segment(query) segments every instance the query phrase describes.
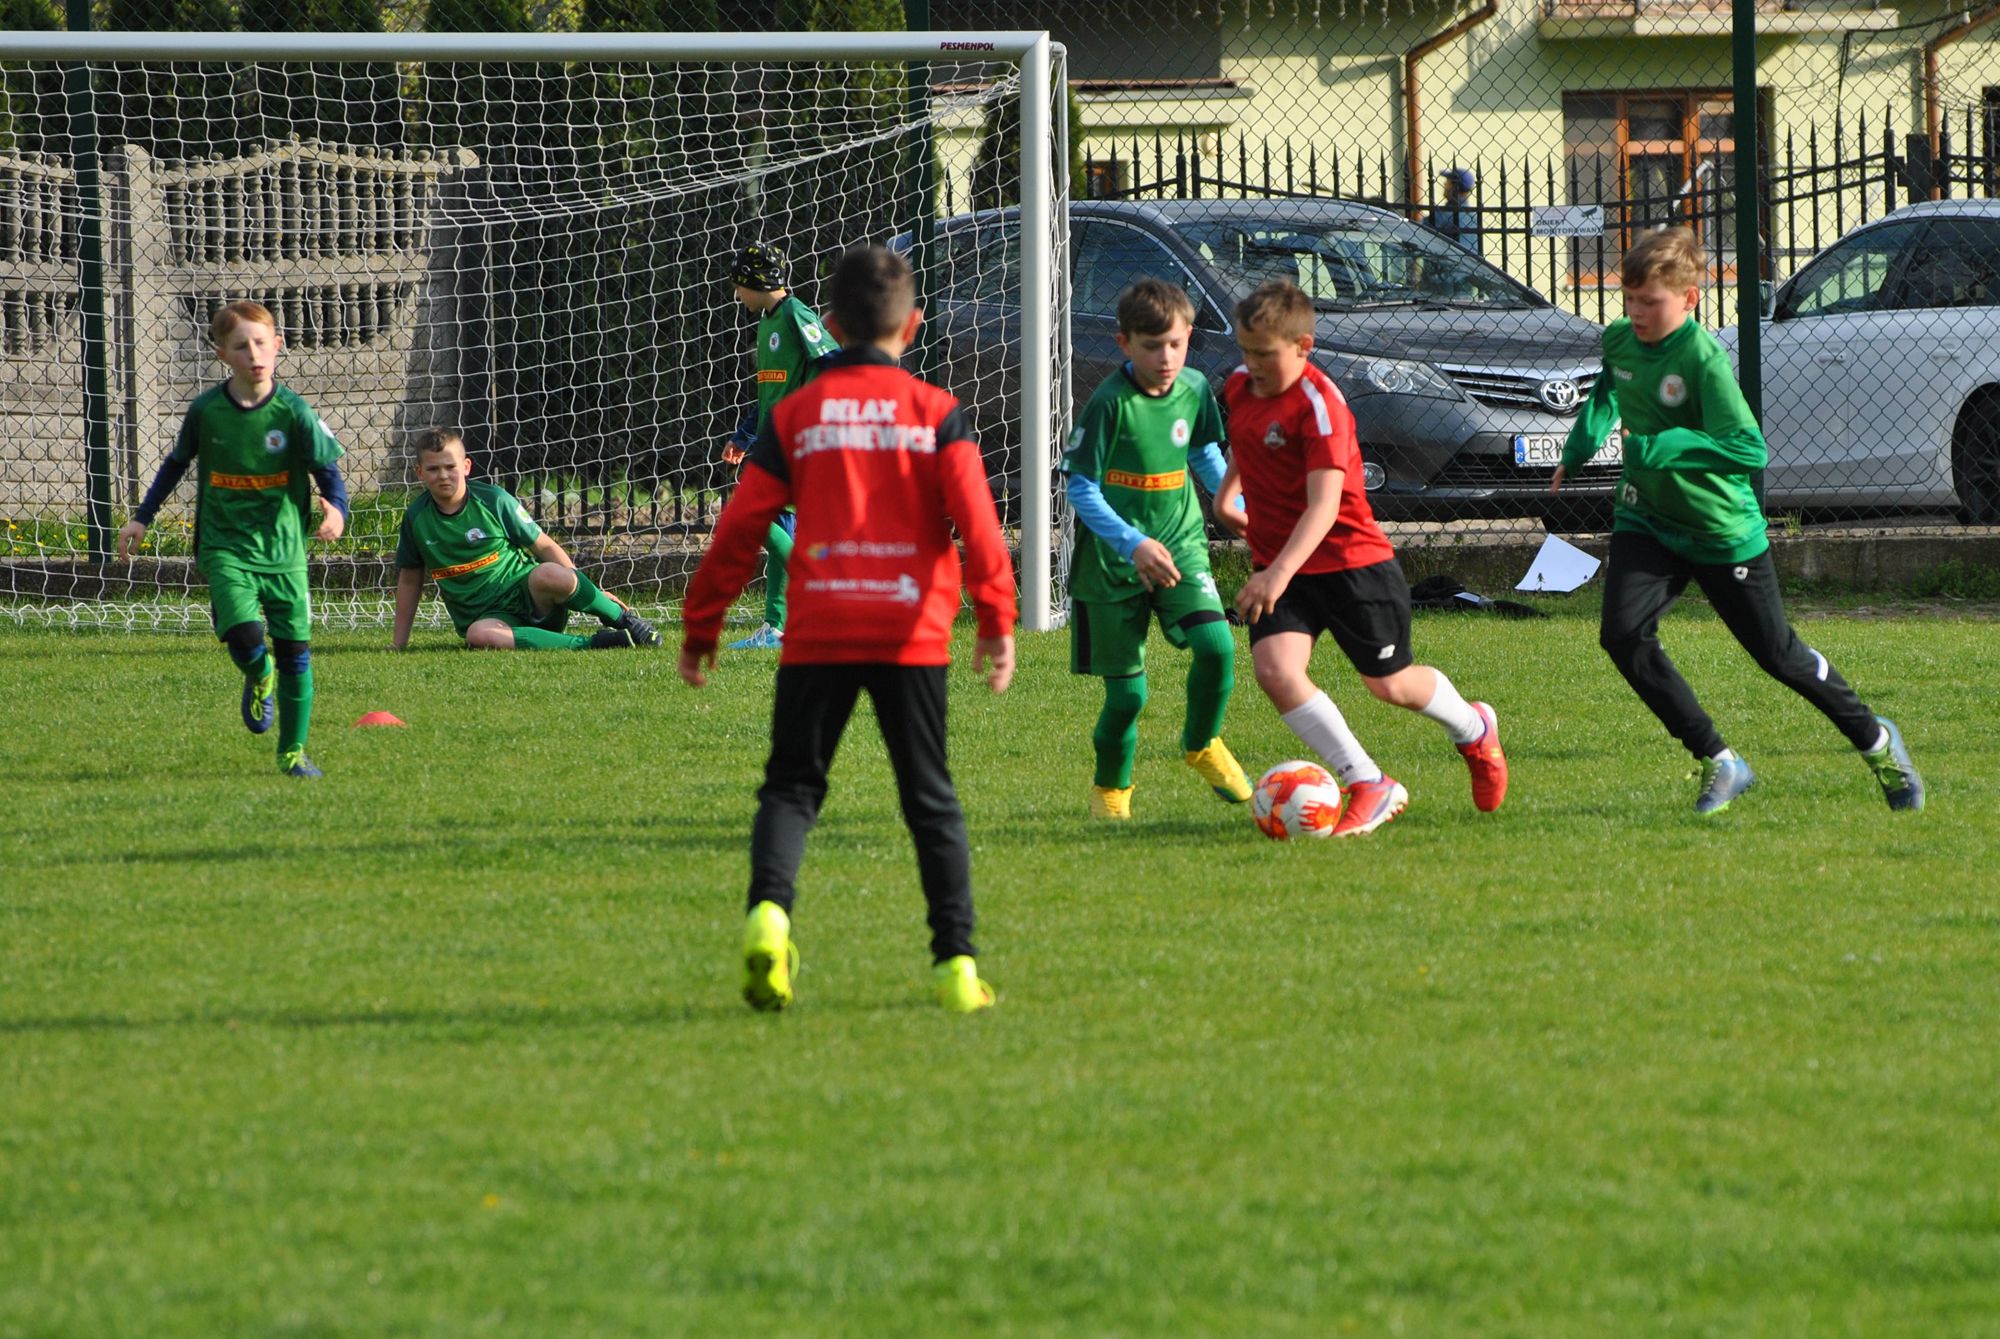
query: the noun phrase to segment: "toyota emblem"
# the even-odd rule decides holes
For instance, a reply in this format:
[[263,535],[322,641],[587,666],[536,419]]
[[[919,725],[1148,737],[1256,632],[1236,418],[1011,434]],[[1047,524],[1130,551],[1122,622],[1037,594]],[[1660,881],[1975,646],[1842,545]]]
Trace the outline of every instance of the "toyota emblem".
[[1567,378],[1557,378],[1543,381],[1538,389],[1539,398],[1552,410],[1562,413],[1572,412],[1577,408],[1581,397],[1577,383]]

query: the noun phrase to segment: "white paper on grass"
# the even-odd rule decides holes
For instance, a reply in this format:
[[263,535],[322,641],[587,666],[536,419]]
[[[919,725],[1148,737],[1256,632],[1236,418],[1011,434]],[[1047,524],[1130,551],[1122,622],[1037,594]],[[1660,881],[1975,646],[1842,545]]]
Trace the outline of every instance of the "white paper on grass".
[[1515,589],[1526,592],[1564,593],[1573,591],[1589,581],[1600,567],[1601,561],[1554,535],[1549,535],[1545,539],[1527,573]]

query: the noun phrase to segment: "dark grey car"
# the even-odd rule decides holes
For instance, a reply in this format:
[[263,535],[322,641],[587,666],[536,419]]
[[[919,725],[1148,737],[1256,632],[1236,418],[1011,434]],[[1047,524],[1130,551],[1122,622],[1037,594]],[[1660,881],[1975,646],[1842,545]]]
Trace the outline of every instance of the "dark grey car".
[[[1073,364],[1069,384],[1076,410],[1124,360],[1115,342],[1115,297],[1130,281],[1149,274],[1181,283],[1193,297],[1198,315],[1188,363],[1219,385],[1239,361],[1228,314],[1236,300],[1267,279],[1285,278],[1302,286],[1319,310],[1313,358],[1339,385],[1355,416],[1372,503],[1384,518],[1428,519],[1549,513],[1547,486],[1562,443],[1600,368],[1599,326],[1567,313],[1474,255],[1392,211],[1363,203],[1314,199],[1081,202],[1070,206]],[[1017,420],[1018,274],[1012,210],[947,219],[939,228],[928,285],[932,338],[948,344],[951,387],[968,406],[996,479],[1017,474],[1011,425]],[[1617,450],[1607,449],[1563,490],[1568,510],[1607,501],[1617,473]]]

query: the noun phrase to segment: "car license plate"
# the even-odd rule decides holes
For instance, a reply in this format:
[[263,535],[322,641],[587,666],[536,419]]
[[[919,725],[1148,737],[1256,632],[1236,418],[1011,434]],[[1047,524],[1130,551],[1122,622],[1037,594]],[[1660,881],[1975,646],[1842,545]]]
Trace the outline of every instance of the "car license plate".
[[[1566,435],[1542,434],[1515,434],[1512,439],[1515,464],[1520,467],[1543,468],[1553,467],[1561,463]],[[1616,465],[1622,463],[1622,432],[1614,428],[1601,449],[1591,459],[1590,463],[1597,465]]]

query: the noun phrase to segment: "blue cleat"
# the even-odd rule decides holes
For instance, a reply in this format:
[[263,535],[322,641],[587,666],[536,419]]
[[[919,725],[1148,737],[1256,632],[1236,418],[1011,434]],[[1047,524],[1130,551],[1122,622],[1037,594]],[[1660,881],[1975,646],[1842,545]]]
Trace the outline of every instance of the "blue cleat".
[[317,779],[323,777],[323,772],[307,757],[301,748],[279,756],[279,767],[281,772],[288,777],[300,779]]
[[736,650],[768,650],[781,649],[783,642],[783,632],[767,623],[748,636],[728,644],[727,649]]
[[1748,763],[1739,757],[1705,759],[1701,761],[1702,788],[1695,803],[1695,812],[1699,815],[1708,815],[1725,811],[1733,800],[1745,792],[1754,782],[1754,774]]
[[1888,805],[1893,810],[1920,811],[1924,808],[1925,793],[1923,781],[1914,766],[1900,731],[1892,721],[1878,716],[1877,721],[1887,733],[1887,742],[1880,749],[1862,754],[1881,787]]
[[244,725],[253,734],[264,734],[274,725],[276,671],[267,654],[265,672],[260,676],[246,676],[241,701],[241,714]]

